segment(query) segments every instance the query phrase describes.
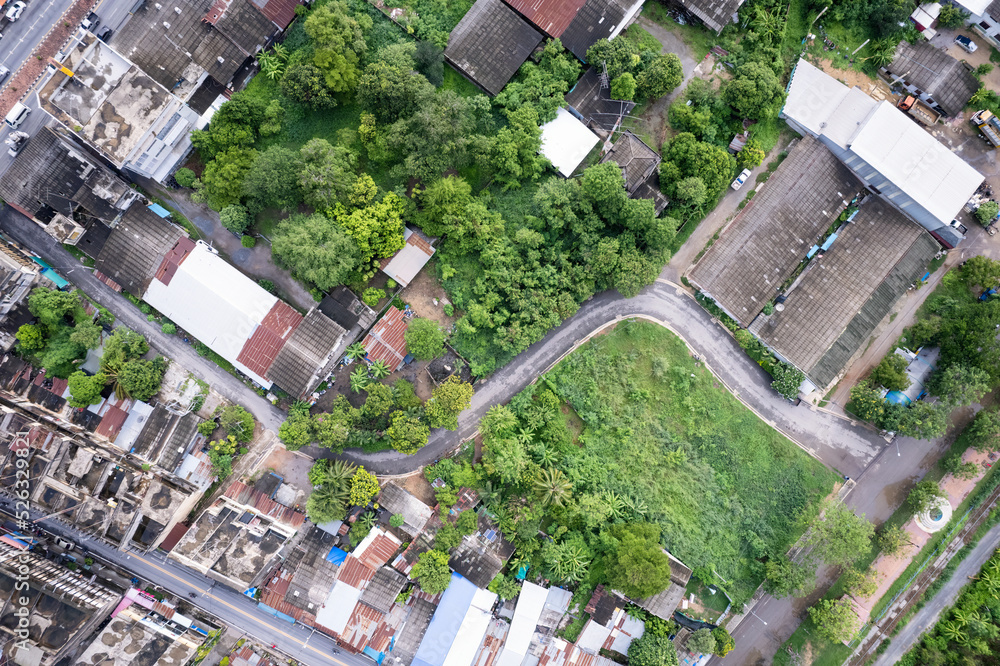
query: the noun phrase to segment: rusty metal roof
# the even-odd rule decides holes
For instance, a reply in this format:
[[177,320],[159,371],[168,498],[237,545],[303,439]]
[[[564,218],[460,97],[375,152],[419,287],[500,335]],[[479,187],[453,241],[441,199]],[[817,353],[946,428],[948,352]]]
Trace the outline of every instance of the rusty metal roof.
[[304,318],[284,301],[277,300],[245,344],[236,359],[260,376],[267,376],[267,372],[288,339]]
[[585,4],[585,0],[505,0],[507,4],[544,32],[551,37],[559,37],[570,24],[580,9]]
[[347,558],[341,567],[338,572],[337,580],[341,581],[348,585],[357,589],[362,589],[373,577],[375,573],[374,569],[355,557],[352,556]]
[[382,319],[378,321],[362,343],[367,353],[367,358],[372,362],[380,360],[384,361],[392,370],[396,370],[403,365],[403,360],[407,354],[407,350],[404,335],[409,325],[404,313],[391,305]]

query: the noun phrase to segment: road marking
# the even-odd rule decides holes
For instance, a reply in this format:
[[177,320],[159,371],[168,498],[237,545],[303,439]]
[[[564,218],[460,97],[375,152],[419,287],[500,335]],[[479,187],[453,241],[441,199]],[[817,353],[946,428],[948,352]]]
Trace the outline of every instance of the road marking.
[[336,663],[342,666],[349,666],[347,663],[343,662],[321,650],[308,645],[289,634],[261,619],[217,597],[208,593],[208,591],[197,587],[180,577],[154,564],[143,557],[138,555],[135,557],[157,570],[187,585],[191,585],[194,589],[254,621],[259,622],[279,634],[290,639],[301,646],[331,659]]

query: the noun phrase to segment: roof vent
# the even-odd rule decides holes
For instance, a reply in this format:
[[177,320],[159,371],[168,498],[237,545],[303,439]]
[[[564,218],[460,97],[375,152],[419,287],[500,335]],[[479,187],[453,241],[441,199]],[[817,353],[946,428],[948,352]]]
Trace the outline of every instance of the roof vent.
[[223,57],[219,56],[217,59],[217,60],[220,64],[224,64],[225,63],[225,59]]
[[155,3],[155,9],[158,11],[162,9],[162,5],[159,3]]
[[298,597],[299,595],[299,591],[297,590],[296,589],[293,593],[295,597]]
[[174,12],[179,15],[181,14],[181,10],[180,8],[175,6],[174,8]]
[[170,29],[171,26],[169,22],[164,21],[162,24],[166,29]]

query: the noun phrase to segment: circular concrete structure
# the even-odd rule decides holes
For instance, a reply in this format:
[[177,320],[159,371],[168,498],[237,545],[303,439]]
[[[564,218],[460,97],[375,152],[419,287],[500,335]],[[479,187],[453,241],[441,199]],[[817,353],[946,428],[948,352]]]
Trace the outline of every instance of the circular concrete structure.
[[916,522],[919,528],[928,533],[934,533],[939,531],[948,523],[952,516],[952,508],[947,499],[939,499],[932,507],[925,511],[920,513],[916,518]]

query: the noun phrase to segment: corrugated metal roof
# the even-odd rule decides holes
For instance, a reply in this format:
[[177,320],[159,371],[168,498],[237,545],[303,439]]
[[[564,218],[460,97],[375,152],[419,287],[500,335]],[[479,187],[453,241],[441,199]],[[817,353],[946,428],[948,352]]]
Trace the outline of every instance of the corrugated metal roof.
[[404,247],[391,257],[384,259],[381,263],[381,270],[403,287],[408,286],[433,255],[435,250],[428,241],[417,232],[406,226],[404,233],[406,240]]
[[244,345],[237,359],[241,363],[260,376],[267,376],[267,372],[285,343],[302,321],[303,317],[289,305],[281,300],[277,300],[254,332]]
[[371,531],[352,554],[370,568],[375,569],[388,562],[401,544],[401,541],[389,533],[376,528]]
[[542,125],[541,144],[540,151],[564,177],[570,177],[600,140],[584,123],[564,108],[559,108],[555,119]]
[[569,25],[580,9],[585,4],[585,0],[505,0],[509,5],[537,27],[551,37],[558,38]]
[[342,582],[347,585],[361,589],[372,579],[375,573],[374,569],[357,558],[350,555],[341,566],[337,573],[337,580]]
[[171,531],[159,546],[159,548],[169,553],[177,544],[182,539],[190,527],[182,523],[178,523],[173,527]]
[[110,406],[101,421],[94,434],[96,434],[112,440],[117,436],[128,417],[128,413],[117,406]]
[[276,521],[294,528],[300,527],[305,522],[305,514],[280,504],[268,497],[264,494],[241,482],[237,481],[232,483],[224,494],[238,503],[253,507],[258,513],[270,517]]
[[404,312],[391,305],[384,316],[378,321],[362,343],[367,353],[367,356],[372,362],[382,360],[393,370],[400,368],[407,353],[404,335],[408,325]]
[[155,277],[168,286],[178,267],[195,247],[194,241],[187,237],[181,237],[167,253],[164,257]]
[[295,17],[295,8],[301,3],[297,0],[252,0],[253,3],[261,13],[274,23],[280,30],[286,30]]

